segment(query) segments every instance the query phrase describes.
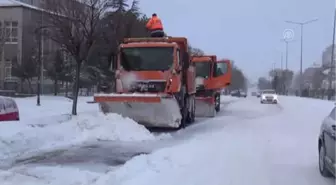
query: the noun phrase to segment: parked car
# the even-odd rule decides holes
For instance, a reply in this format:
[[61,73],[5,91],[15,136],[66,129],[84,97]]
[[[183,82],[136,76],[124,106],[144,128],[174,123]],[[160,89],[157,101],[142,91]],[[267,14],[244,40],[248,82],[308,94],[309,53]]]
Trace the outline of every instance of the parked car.
[[238,90],[233,90],[235,91],[231,91],[230,95],[231,93],[231,96],[236,97],[240,97],[240,91]]
[[335,122],[336,121],[335,117],[336,111],[335,113],[336,105],[325,119],[324,119],[320,128],[320,131],[318,139],[318,143],[319,163],[319,170],[321,175],[325,177],[329,177],[334,176],[335,178],[335,144],[336,146],[335,137],[335,133],[336,129]]
[[261,97],[261,92],[257,92],[257,96],[256,94],[257,98],[259,98]]
[[14,99],[9,97],[0,96],[0,121],[10,121],[19,120],[19,111],[16,103]]
[[260,101],[262,104],[265,103],[272,103],[277,104],[278,102],[278,97],[275,91],[275,90],[270,89],[268,90],[263,90],[261,93]]
[[243,91],[241,92],[240,93],[240,97],[242,97],[246,98],[247,97],[247,93]]
[[245,99],[247,95],[244,91],[240,90],[233,90],[235,91],[231,91],[230,95],[231,93],[231,96],[236,97],[245,97]]
[[251,92],[251,96],[257,96],[257,92]]

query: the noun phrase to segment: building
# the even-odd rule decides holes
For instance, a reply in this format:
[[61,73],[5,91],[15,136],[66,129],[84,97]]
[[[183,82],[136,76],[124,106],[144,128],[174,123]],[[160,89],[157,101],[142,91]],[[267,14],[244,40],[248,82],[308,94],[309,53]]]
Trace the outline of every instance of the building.
[[304,87],[315,88],[314,86],[317,82],[316,81],[318,77],[317,75],[320,70],[321,72],[321,66],[315,63],[313,65],[305,69],[303,73],[303,83]]
[[[32,48],[38,48],[36,37],[33,29],[39,21],[37,20],[41,20],[41,12],[39,7],[42,7],[45,0],[0,0],[0,30],[4,30],[6,34],[6,39],[0,45],[0,89],[15,90],[24,90],[18,87],[26,87],[20,84],[20,79],[13,76],[12,72],[14,62],[17,62],[18,64],[22,64],[30,58],[28,57],[32,57]],[[43,39],[43,41],[39,40],[42,46],[42,55],[46,53],[50,53],[56,49],[56,44],[47,39]],[[44,62],[48,59],[43,58]],[[34,43],[36,45],[31,45]]]
[[[331,61],[331,57],[332,51],[331,53],[332,49],[332,45],[329,46],[323,51],[322,56],[322,67],[326,68],[330,67]],[[336,60],[336,46],[334,49],[334,64]]]
[[329,88],[329,73],[332,68],[332,74],[331,72],[332,80],[331,86],[334,90],[335,88],[336,83],[335,76],[335,71],[336,53],[336,46],[334,49],[334,60],[332,66],[331,65],[331,59],[332,49],[332,45],[331,45],[327,47],[322,54],[322,64],[323,72],[326,76],[322,83],[322,88],[327,89]]

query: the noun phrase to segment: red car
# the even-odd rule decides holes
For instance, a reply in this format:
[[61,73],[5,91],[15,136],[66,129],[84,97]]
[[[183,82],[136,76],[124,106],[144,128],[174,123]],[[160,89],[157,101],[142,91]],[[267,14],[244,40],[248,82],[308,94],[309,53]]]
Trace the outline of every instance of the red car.
[[10,121],[19,120],[19,111],[16,103],[13,98],[7,97],[0,96],[0,121]]

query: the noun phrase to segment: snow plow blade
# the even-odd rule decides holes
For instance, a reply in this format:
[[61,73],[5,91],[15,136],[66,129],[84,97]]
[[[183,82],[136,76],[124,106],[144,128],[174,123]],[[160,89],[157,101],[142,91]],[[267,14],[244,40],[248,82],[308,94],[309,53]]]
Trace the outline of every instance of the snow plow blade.
[[114,113],[119,114],[125,117],[128,117],[141,124],[147,127],[175,128],[179,128],[181,117],[180,110],[175,97],[153,94],[142,94],[138,95],[130,94],[96,94],[94,97],[95,102],[99,103],[100,109],[103,113]]
[[216,113],[215,108],[215,103],[212,101],[214,101],[212,97],[196,97],[196,100],[195,105],[196,103],[195,116],[198,117],[215,117]]

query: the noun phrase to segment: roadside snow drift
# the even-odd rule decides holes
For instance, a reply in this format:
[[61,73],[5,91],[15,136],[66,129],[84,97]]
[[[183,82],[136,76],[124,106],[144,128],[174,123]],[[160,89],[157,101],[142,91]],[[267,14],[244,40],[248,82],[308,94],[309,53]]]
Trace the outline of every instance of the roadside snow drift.
[[[28,115],[19,122],[5,122],[0,124],[0,160],[5,160],[8,158],[14,158],[32,152],[38,152],[42,150],[53,150],[59,148],[68,147],[80,144],[99,140],[112,141],[135,141],[152,140],[155,138],[146,128],[130,119],[116,114],[106,114],[99,113],[96,109],[84,108],[85,112],[79,112],[79,116],[72,116],[68,115],[68,120],[64,120],[60,122],[54,121],[64,116],[59,109],[65,109],[64,105],[68,105],[66,100],[59,102],[59,106],[49,107],[45,107],[45,109],[49,109],[50,114],[43,115],[43,111],[39,112],[34,112],[33,105],[25,105],[21,103],[26,101],[32,103],[28,100],[22,100],[20,101],[22,112],[27,112],[26,108],[30,107],[30,114],[40,114],[40,120],[35,116],[28,117]],[[41,120],[45,121],[45,124],[36,124],[32,121],[41,122]],[[82,104],[81,109],[84,106],[93,106],[88,104]],[[38,108],[43,110],[43,105]],[[56,113],[52,113],[52,109],[54,109]],[[97,107],[96,103],[94,106]]]

